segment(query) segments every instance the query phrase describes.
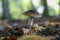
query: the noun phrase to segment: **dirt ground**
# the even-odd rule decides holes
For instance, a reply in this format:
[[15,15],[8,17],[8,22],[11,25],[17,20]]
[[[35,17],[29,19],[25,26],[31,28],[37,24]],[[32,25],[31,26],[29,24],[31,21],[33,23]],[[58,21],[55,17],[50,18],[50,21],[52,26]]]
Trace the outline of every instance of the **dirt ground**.
[[[25,35],[21,37],[16,38],[18,39],[16,40],[51,40],[51,37],[49,36],[45,36],[33,35]],[[1,40],[1,39],[0,38],[0,40]]]
[[46,36],[42,36],[34,35],[24,35],[26,36],[22,36],[21,39],[19,36],[18,40],[51,40],[51,38]]

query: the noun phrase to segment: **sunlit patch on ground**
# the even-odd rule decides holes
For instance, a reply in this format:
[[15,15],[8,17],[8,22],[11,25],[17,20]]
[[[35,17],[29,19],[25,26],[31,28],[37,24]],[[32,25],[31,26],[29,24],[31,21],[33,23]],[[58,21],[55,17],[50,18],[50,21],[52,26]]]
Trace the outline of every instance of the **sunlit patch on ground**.
[[18,40],[51,40],[51,38],[46,36],[42,36],[34,35],[26,35],[24,36],[20,37],[22,38],[18,38]]

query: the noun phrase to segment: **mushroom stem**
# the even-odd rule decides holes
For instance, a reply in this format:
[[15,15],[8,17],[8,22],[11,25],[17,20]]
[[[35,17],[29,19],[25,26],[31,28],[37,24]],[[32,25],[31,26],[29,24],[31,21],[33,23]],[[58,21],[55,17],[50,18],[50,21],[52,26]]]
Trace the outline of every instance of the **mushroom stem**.
[[28,23],[30,26],[31,27],[34,25],[33,20],[34,22],[34,18],[30,17],[30,20],[29,18]]

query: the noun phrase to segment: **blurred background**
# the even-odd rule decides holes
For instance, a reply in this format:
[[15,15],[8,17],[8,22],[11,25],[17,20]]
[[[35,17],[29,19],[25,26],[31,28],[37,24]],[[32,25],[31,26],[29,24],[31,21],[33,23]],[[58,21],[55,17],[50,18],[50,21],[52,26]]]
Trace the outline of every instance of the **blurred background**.
[[60,16],[59,10],[60,4],[59,0],[0,0],[0,20],[5,19],[5,18],[9,20],[24,20],[28,19],[28,16],[23,15],[24,12],[28,10],[34,9],[38,9],[40,6],[44,5],[45,9],[43,13],[42,12],[43,18],[46,17],[47,18],[48,16],[50,20],[51,17],[53,19],[58,18],[59,20]]

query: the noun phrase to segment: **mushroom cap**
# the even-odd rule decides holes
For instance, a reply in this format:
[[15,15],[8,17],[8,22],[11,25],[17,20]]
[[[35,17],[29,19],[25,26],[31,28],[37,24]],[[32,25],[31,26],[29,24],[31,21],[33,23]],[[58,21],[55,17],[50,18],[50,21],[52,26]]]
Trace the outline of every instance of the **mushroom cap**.
[[37,12],[33,10],[30,10],[23,13],[23,14],[27,16],[34,17],[40,14],[38,13]]

